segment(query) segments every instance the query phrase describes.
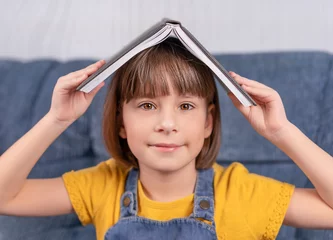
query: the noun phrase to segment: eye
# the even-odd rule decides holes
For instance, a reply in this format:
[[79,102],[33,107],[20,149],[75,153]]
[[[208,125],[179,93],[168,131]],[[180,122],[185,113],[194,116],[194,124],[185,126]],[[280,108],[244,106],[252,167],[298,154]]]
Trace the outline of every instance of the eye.
[[187,103],[183,104],[180,106],[181,111],[182,110],[191,110],[193,107],[191,104]]
[[151,103],[144,103],[139,106],[139,107],[145,110],[151,110],[156,109],[154,105]]

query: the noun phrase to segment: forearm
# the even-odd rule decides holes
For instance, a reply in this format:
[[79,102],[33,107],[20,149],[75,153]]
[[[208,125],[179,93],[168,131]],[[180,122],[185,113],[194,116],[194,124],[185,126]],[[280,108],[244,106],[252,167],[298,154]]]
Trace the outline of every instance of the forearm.
[[285,129],[275,136],[275,138],[270,141],[274,144],[292,159],[300,168],[310,180],[315,187],[317,192],[326,203],[332,208],[333,208],[333,158],[327,153],[313,142],[294,125],[290,123]]
[[60,124],[53,120],[47,113],[34,127],[17,141],[4,153],[0,156],[0,204],[13,198],[19,193],[25,182],[29,173],[41,156],[51,144],[69,125],[64,124]]

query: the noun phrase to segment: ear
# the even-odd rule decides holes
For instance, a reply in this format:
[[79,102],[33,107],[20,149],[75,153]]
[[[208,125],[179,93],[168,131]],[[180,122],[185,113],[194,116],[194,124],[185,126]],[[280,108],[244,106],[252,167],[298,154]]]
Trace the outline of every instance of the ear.
[[127,137],[126,130],[124,125],[122,113],[120,109],[120,107],[118,104],[117,117],[116,115],[117,122],[117,126],[120,126],[119,133],[118,133],[121,138],[126,139]]
[[213,127],[213,123],[215,112],[215,106],[214,104],[210,104],[208,107],[206,120],[205,127],[205,138],[207,138],[211,135]]
[[120,128],[119,132],[119,136],[124,139],[128,138],[127,137],[126,131],[124,126],[122,125]]

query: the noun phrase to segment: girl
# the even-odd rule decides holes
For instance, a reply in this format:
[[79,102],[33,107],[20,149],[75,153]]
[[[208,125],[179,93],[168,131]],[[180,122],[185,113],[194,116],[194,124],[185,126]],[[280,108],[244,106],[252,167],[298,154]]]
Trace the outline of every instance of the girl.
[[49,145],[71,124],[85,112],[94,97],[104,83],[88,94],[74,91],[77,86],[106,62],[100,61],[86,68],[59,78],[54,90],[50,110],[35,126],[0,157],[0,214],[23,216],[50,216],[75,212],[83,225],[94,223],[98,239],[275,239],[282,224],[298,227],[317,228],[333,228],[333,175],[329,173],[333,166],[332,157],[308,139],[298,128],[288,121],[280,96],[276,91],[260,83],[230,72],[231,76],[256,100],[259,106],[243,107],[233,95],[228,94],[234,104],[256,131],[283,151],[300,167],[313,183],[316,189],[296,189],[292,185],[254,174],[250,174],[242,164],[235,163],[226,168],[214,163],[220,146],[220,111],[217,92],[212,72],[185,49],[177,40],[169,39],[138,54],[117,71],[111,82],[104,108],[103,131],[106,146],[113,158],[91,168],[65,173],[62,177],[51,179],[27,179],[28,174]]

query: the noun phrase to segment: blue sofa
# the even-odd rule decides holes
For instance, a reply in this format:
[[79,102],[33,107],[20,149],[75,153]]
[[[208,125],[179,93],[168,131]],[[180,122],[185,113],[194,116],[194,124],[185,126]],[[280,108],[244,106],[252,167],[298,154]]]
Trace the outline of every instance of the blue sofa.
[[[231,70],[272,87],[278,91],[284,103],[289,120],[301,129],[307,136],[332,155],[333,151],[333,57],[329,53],[321,52],[273,52],[267,53],[215,55],[218,61],[222,63],[227,70]],[[25,62],[9,59],[0,59],[0,155],[44,116],[49,109],[54,85],[59,77],[73,71],[85,67],[96,60],[91,59],[62,62],[52,59],[44,59]],[[227,165],[233,161],[238,161],[243,163],[253,172],[271,177],[294,184],[298,187],[312,187],[311,183],[295,164],[282,152],[269,142],[254,131],[246,120],[234,107],[221,86],[219,85],[222,119],[222,145],[217,161],[223,165]],[[104,99],[107,88],[105,86],[96,96],[86,113],[73,124],[48,148],[30,174],[29,178],[46,178],[60,176],[65,172],[95,165],[111,156],[106,152],[101,135],[101,119]],[[42,239],[78,239],[82,240],[95,239],[94,226],[82,227],[75,214],[55,217],[43,217],[37,218],[0,216],[0,240],[15,239],[35,240]],[[283,226],[277,239],[333,239],[333,231],[297,229]],[[112,78],[107,78],[106,83],[110,82]]]

